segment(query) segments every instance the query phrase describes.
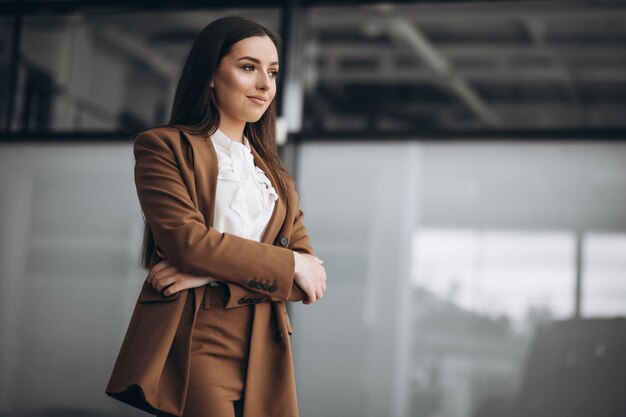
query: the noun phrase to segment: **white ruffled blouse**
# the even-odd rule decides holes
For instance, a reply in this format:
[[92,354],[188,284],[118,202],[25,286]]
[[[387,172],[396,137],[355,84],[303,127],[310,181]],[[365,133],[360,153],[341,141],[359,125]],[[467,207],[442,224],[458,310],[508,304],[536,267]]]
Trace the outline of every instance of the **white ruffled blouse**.
[[255,166],[253,156],[248,139],[244,136],[245,145],[230,139],[219,128],[211,137],[218,159],[218,174],[215,209],[213,226],[220,232],[228,232],[249,239],[260,241],[273,212],[278,195],[267,176],[259,167]]

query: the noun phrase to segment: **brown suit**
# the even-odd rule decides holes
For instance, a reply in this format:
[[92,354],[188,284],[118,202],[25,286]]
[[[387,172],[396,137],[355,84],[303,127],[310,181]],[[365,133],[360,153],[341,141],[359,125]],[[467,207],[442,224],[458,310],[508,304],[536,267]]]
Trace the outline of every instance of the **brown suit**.
[[[292,331],[284,301],[300,301],[307,297],[294,281],[294,260],[292,251],[313,254],[309,237],[302,221],[303,213],[296,203],[287,208],[282,195],[276,202],[274,211],[260,243],[227,233],[222,233],[212,228],[217,180],[217,157],[211,139],[191,135],[173,128],[160,127],[140,133],[134,140],[135,182],[141,207],[159,248],[170,262],[183,271],[227,281],[231,296],[226,307],[230,309],[255,302],[244,401],[246,405],[244,417],[298,417],[298,409],[289,335]],[[108,395],[153,414],[158,410],[178,416],[182,415],[188,379],[191,335],[204,287],[187,290],[165,297],[144,282],[106,390]],[[252,146],[255,164],[263,170],[276,189],[276,180]],[[186,297],[195,297],[193,317],[184,317]],[[289,182],[292,201],[298,201],[294,185]]]

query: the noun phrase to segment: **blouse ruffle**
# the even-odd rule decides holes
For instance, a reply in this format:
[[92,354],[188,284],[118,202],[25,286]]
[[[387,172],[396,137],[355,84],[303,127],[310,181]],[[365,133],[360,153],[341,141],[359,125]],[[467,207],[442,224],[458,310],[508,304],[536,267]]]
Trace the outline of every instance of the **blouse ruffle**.
[[[249,147],[248,139],[244,137],[245,144],[230,140],[218,129],[215,139],[223,152],[217,152],[218,160],[218,180],[231,181],[237,186],[233,199],[230,204],[230,208],[239,216],[245,233],[251,233],[258,224],[266,218],[266,213],[272,211],[274,202],[278,199],[278,195],[271,182],[262,170],[254,164],[254,158]],[[262,195],[261,199],[251,199],[259,205],[251,208],[247,195],[247,184],[250,179],[256,184]],[[253,219],[251,213],[258,213]]]

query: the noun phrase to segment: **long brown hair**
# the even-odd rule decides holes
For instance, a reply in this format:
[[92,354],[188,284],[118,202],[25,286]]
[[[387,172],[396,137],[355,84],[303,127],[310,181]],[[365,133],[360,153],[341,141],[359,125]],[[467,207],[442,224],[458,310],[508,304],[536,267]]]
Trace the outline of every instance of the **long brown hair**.
[[[220,122],[220,112],[210,81],[213,77],[223,57],[227,55],[235,43],[243,39],[254,36],[268,36],[280,52],[281,40],[279,36],[256,22],[237,16],[219,18],[207,25],[199,34],[195,40],[187,57],[178,82],[169,123],[165,126],[174,127],[192,134],[209,137],[218,129]],[[274,99],[261,118],[256,123],[245,123],[244,134],[266,164],[277,182],[278,191],[288,206],[290,202],[287,183],[292,181],[291,176],[285,168],[277,152],[275,135],[276,127],[276,105]],[[144,217],[144,231],[141,260],[141,266],[149,270],[157,259],[155,240],[152,232]]]

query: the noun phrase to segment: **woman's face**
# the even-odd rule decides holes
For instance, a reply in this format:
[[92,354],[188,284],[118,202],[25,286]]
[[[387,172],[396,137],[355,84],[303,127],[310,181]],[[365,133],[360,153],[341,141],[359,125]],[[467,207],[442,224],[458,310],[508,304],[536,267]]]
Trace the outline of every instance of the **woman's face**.
[[274,98],[276,91],[276,77],[278,73],[278,55],[275,45],[268,36],[254,36],[241,40],[233,45],[229,54],[223,57],[213,78],[213,85],[222,121],[227,122],[255,122],[259,120]]

